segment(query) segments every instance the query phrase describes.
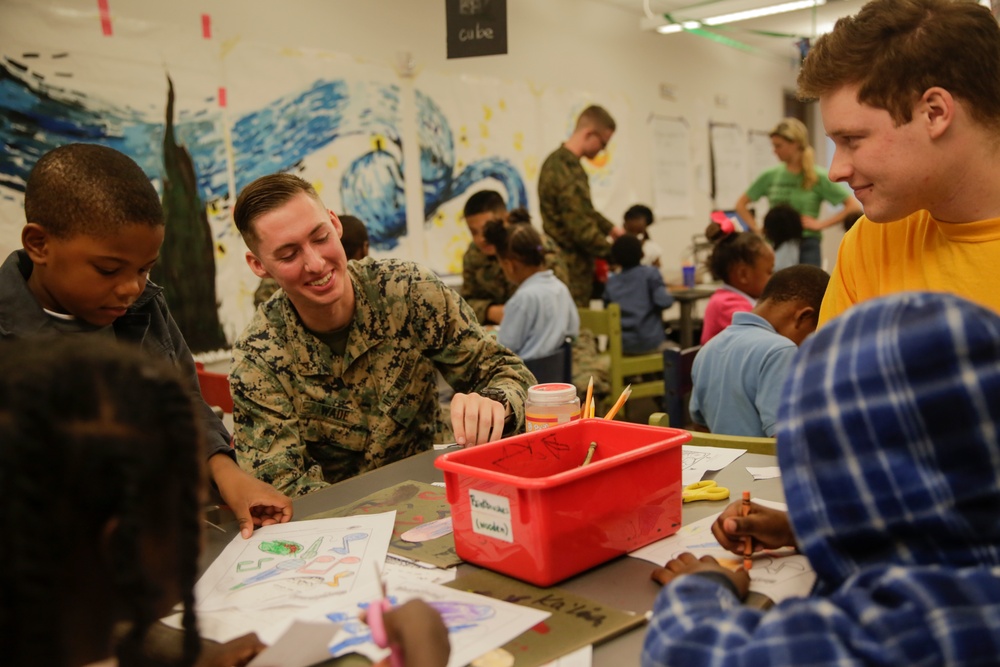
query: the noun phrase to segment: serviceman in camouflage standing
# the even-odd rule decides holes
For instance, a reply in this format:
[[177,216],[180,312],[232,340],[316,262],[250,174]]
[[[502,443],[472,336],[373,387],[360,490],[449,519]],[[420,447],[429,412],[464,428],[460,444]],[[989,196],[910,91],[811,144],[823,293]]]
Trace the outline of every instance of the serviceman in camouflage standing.
[[569,289],[578,307],[588,307],[593,288],[595,258],[608,256],[610,251],[609,234],[613,239],[623,234],[623,229],[618,227],[593,208],[588,178],[579,160],[584,157],[592,159],[605,149],[615,130],[615,122],[608,112],[600,106],[592,105],[581,112],[572,135],[544,161],[539,174],[538,193],[544,231],[554,240],[561,250],[569,271]]
[[[431,448],[432,443],[452,441],[469,446],[498,439],[523,429],[525,392],[535,379],[516,356],[483,332],[469,306],[431,272],[409,261],[368,259],[348,264],[340,239],[343,226],[335,214],[325,208],[311,185],[295,175],[277,174],[257,179],[241,192],[234,210],[236,224],[249,248],[246,261],[257,276],[274,278],[283,290],[257,310],[253,320],[234,345],[234,362],[230,375],[234,403],[235,443],[240,463],[254,475],[290,495],[300,495]],[[438,401],[436,370],[458,391],[452,399],[450,427],[442,418]]]
[[[460,293],[476,314],[478,321],[482,324],[500,324],[503,316],[503,306],[516,290],[518,286],[508,281],[502,271],[494,248],[484,240],[482,231],[488,221],[497,219],[507,221],[509,217],[506,204],[502,196],[494,190],[482,190],[469,197],[464,207],[464,217],[473,239],[463,257],[463,281]],[[556,277],[568,285],[567,269],[558,247],[548,236],[543,234],[542,239],[546,253],[546,267],[553,270]]]

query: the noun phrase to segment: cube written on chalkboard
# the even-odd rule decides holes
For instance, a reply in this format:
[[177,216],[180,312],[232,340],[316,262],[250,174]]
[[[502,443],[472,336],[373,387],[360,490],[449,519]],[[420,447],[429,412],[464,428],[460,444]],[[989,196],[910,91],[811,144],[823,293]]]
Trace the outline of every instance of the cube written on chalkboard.
[[489,55],[507,54],[507,13],[506,0],[445,0],[446,4],[447,54],[448,59]]

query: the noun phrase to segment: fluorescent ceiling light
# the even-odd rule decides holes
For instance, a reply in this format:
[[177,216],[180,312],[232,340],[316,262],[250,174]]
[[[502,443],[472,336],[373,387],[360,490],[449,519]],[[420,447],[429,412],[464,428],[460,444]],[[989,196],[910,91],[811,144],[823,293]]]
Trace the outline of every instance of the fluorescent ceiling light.
[[[640,29],[647,30],[653,29],[662,34],[669,34],[698,29],[704,25],[713,26],[761,17],[810,8],[826,4],[826,0],[793,0],[793,1],[759,7],[703,18],[696,15],[704,12],[704,8],[688,7],[696,16],[682,20],[678,16],[676,23],[669,15],[649,16],[640,19]],[[753,2],[735,3],[745,6]]]
[[682,23],[676,23],[660,25],[656,29],[657,32],[661,34],[669,34],[679,32],[683,30],[692,30],[700,28],[702,24],[698,21],[685,21]]
[[794,11],[819,6],[825,4],[826,0],[795,0],[795,1],[753,9],[701,19],[703,24],[712,26]]

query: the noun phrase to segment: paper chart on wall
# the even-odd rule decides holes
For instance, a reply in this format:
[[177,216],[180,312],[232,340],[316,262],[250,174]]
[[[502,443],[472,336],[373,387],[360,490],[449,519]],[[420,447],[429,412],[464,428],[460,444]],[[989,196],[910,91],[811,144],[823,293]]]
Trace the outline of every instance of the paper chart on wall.
[[[195,588],[196,607],[202,637],[224,642],[252,631],[266,643],[272,642],[282,635],[295,619],[314,620],[332,609],[348,607],[378,597],[380,590],[377,573],[385,561],[395,516],[395,511],[362,516],[299,521],[257,529],[249,540],[236,536],[199,580]],[[164,620],[170,625],[177,625],[177,617]]]
[[[754,554],[752,567],[749,572],[751,581],[750,590],[767,596],[776,603],[787,598],[806,596],[812,588],[816,575],[807,558],[790,549],[760,551]],[[689,552],[700,558],[705,555],[712,556],[728,569],[735,570],[742,566],[743,559],[722,547],[712,534],[711,528],[719,514],[716,514],[682,527],[676,534],[631,552],[630,556],[652,562],[660,566],[684,552]],[[753,500],[757,503],[778,509],[785,509],[785,504]]]
[[[549,617],[549,613],[475,594],[421,581],[393,581],[386,579],[389,601],[395,606],[417,598],[424,600],[439,612],[448,628],[451,651],[448,667],[462,667],[486,652],[503,645]],[[335,636],[330,651],[334,657],[355,651],[377,662],[389,653],[379,648],[372,642],[369,629],[357,616],[371,601],[367,600],[350,609],[343,609],[327,614],[327,619],[341,625],[341,631]]]

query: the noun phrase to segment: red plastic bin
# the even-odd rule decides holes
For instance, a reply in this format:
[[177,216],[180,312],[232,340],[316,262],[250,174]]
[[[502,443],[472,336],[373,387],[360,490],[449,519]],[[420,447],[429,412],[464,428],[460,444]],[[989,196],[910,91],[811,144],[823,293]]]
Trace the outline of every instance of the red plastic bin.
[[[448,502],[451,506],[457,553],[463,560],[544,587],[549,586],[590,568],[675,533],[681,527],[681,445],[692,437],[686,431],[601,419],[585,419],[442,455],[434,464],[444,472]],[[581,467],[592,441],[599,443],[590,464]]]

